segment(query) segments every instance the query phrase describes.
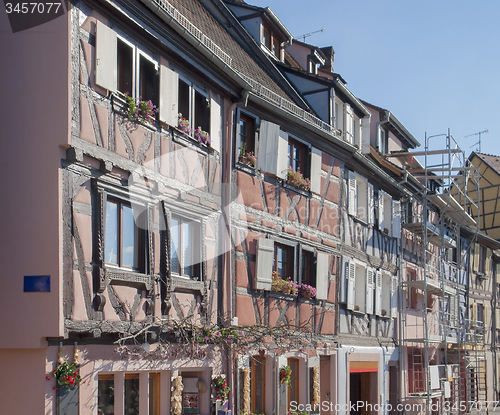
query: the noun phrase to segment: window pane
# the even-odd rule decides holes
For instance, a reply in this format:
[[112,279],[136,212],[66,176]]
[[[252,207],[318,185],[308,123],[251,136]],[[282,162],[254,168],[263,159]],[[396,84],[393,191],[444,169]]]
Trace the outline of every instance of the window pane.
[[132,83],[133,75],[133,52],[132,48],[118,38],[117,45],[117,68],[118,90],[123,93],[129,92],[130,97],[134,95]]
[[179,111],[185,119],[190,120],[190,89],[189,85],[185,82],[179,79],[178,104]]
[[149,415],[158,415],[160,410],[159,407],[159,383],[160,379],[159,374],[150,374],[149,381]]
[[153,104],[158,108],[159,101],[159,72],[155,69],[155,65],[151,61],[140,55],[140,76],[139,93],[143,101],[147,101],[151,100]]
[[197,91],[195,93],[195,118],[193,128],[197,128],[199,127],[204,131],[209,132],[210,128],[210,119],[209,102],[207,97]]
[[130,267],[138,270],[138,230],[135,225],[133,209],[128,206],[122,206],[122,212],[123,216],[122,221],[122,230],[123,234],[122,243],[122,266]]
[[118,256],[117,258],[118,250],[118,205],[113,202],[107,201],[106,208],[105,236],[105,262],[118,265]]
[[179,228],[179,220],[172,218],[171,223],[171,263],[171,271],[175,273],[180,274],[180,270],[179,255],[178,257],[180,239]]
[[182,223],[182,262],[183,270],[182,274],[190,277],[194,277],[193,268],[194,263],[193,238],[193,227],[191,223],[187,222],[188,223]]
[[283,248],[278,246],[277,249],[277,271],[279,276],[284,277],[289,277],[286,274],[287,269],[286,264],[287,259],[286,250]]
[[104,379],[98,379],[98,414],[103,415],[114,414],[114,380],[110,379],[102,380]]
[[133,379],[125,379],[124,400],[124,413],[128,415],[139,415],[139,378]]
[[263,360],[257,359],[254,364],[254,370],[252,374],[255,378],[254,384],[255,390],[255,396],[253,412],[257,414],[264,413],[265,385],[265,368]]

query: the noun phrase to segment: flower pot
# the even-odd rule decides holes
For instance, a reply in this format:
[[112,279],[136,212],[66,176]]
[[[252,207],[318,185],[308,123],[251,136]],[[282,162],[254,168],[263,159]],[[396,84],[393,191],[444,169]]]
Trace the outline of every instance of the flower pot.
[[282,289],[282,293],[286,294],[290,294],[291,293],[291,289],[290,287],[286,287]]
[[305,292],[300,295],[304,298],[310,299],[312,298],[312,294],[308,292]]

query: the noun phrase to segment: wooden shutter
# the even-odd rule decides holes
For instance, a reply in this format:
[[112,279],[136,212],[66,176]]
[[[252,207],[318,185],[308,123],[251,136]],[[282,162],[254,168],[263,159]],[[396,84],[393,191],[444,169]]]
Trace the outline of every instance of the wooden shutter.
[[479,270],[480,251],[480,247],[478,243],[475,243],[474,246],[473,266],[473,271],[478,272]]
[[316,288],[317,290],[316,299],[321,300],[326,300],[328,296],[329,284],[329,259],[330,255],[322,252],[317,252],[316,264],[317,268],[316,271]]
[[361,150],[363,154],[370,154],[371,143],[370,140],[370,120],[371,116],[365,116],[361,121]]
[[356,185],[356,173],[352,171],[348,171],[348,213],[351,215],[355,216],[357,212],[357,208]]
[[398,289],[398,283],[397,276],[392,275],[391,278],[391,317],[395,317],[397,316],[398,306],[398,292],[397,287]]
[[172,126],[178,126],[178,74],[163,65],[160,65],[160,100],[159,117],[160,121]]
[[401,205],[399,201],[397,201],[393,200],[392,204],[393,216],[392,214],[393,219],[392,226],[392,236],[396,238],[401,238]]
[[345,104],[345,121],[344,125],[345,135],[345,139],[348,143],[353,144],[354,144],[353,133],[354,135],[353,126],[353,111],[350,105],[349,104]]
[[289,158],[288,157],[288,133],[280,130],[278,140],[278,150],[276,164],[277,162],[276,172],[276,176],[284,180],[287,178],[288,162]]
[[485,270],[485,274],[487,275],[491,275],[492,269],[492,250],[489,248],[487,248],[486,251]]
[[373,314],[373,308],[374,292],[373,287],[374,289],[374,272],[372,268],[367,268],[366,271],[366,294],[365,309],[367,314]]
[[97,21],[96,32],[96,59],[95,80],[96,84],[110,91],[117,91],[117,37],[116,32],[100,21]]
[[221,153],[221,126],[222,122],[221,117],[221,108],[218,102],[214,99],[210,97],[210,126],[211,148],[220,153]]
[[376,279],[375,284],[375,314],[379,316],[383,315],[382,314],[382,275],[381,271],[377,270],[375,275]]
[[368,210],[367,215],[367,222],[371,225],[375,224],[374,223],[374,211],[375,207],[374,192],[373,186],[372,184],[368,184],[368,202],[367,206]]
[[378,225],[380,230],[383,230],[384,228],[384,192],[381,190],[379,190],[378,195]]
[[321,160],[322,154],[320,150],[316,148],[312,147],[311,151],[310,172],[311,188],[311,192],[318,194],[321,194],[322,189],[321,188]]
[[355,305],[355,263],[352,261],[348,261],[346,268],[347,273],[346,277],[347,281],[347,309],[353,310]]
[[271,290],[272,278],[272,272],[274,253],[274,243],[272,240],[263,238],[258,238],[257,242],[256,275],[254,289],[263,290]]
[[491,308],[489,304],[485,304],[484,307],[483,311],[484,315],[484,326],[485,330],[488,330],[490,322],[490,320]]
[[276,164],[278,152],[278,144],[280,128],[279,125],[263,120],[260,122],[259,137],[259,150],[257,160],[257,168],[265,172],[275,173],[276,169]]
[[473,303],[472,306],[470,318],[471,322],[471,326],[473,327],[476,325],[477,315],[477,303]]

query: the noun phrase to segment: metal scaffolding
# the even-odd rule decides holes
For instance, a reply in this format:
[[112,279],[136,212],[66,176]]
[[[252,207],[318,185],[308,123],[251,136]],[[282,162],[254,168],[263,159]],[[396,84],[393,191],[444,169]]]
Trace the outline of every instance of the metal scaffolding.
[[[484,326],[468,319],[468,283],[470,250],[477,238],[478,217],[473,218],[469,212],[476,211],[478,216],[481,209],[470,209],[479,205],[479,200],[470,200],[466,189],[475,186],[479,196],[479,172],[468,161],[448,130],[447,134],[425,137],[425,148],[424,152],[394,153],[389,157],[411,158],[412,163],[404,163],[407,174],[413,177],[413,196],[406,201],[403,217],[402,260],[410,266],[400,268],[399,300],[400,344],[401,403],[420,403],[425,414],[455,414],[466,413],[470,408],[459,403],[485,399],[485,359]],[[447,144],[443,150],[429,150],[429,140],[444,136]],[[414,162],[413,157],[423,157],[423,164]]]

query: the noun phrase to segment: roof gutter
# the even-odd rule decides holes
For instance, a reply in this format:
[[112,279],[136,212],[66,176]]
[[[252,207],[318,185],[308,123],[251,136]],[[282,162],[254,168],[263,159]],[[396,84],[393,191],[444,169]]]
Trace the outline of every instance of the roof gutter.
[[268,13],[268,15],[275,25],[277,25],[279,29],[283,31],[287,36],[289,40],[293,40],[293,36],[285,26],[271,9],[270,7],[266,7],[264,10],[267,15]]
[[397,118],[396,116],[389,111],[386,111],[388,121],[390,116],[391,118],[391,123],[395,125],[398,130],[410,141],[414,144],[415,147],[419,147],[421,145],[418,141],[406,128]]
[[370,116],[371,114],[369,110],[363,105],[359,99],[354,96],[340,80],[341,79],[337,78],[333,81],[335,86],[336,84],[339,88],[352,102],[365,116]]
[[251,90],[252,88],[241,76],[222,60],[199,40],[194,36],[171,15],[161,8],[157,1],[153,0],[140,0],[146,5],[159,17],[179,34],[183,38],[199,50],[205,57],[209,59],[223,72],[230,77],[244,90]]

